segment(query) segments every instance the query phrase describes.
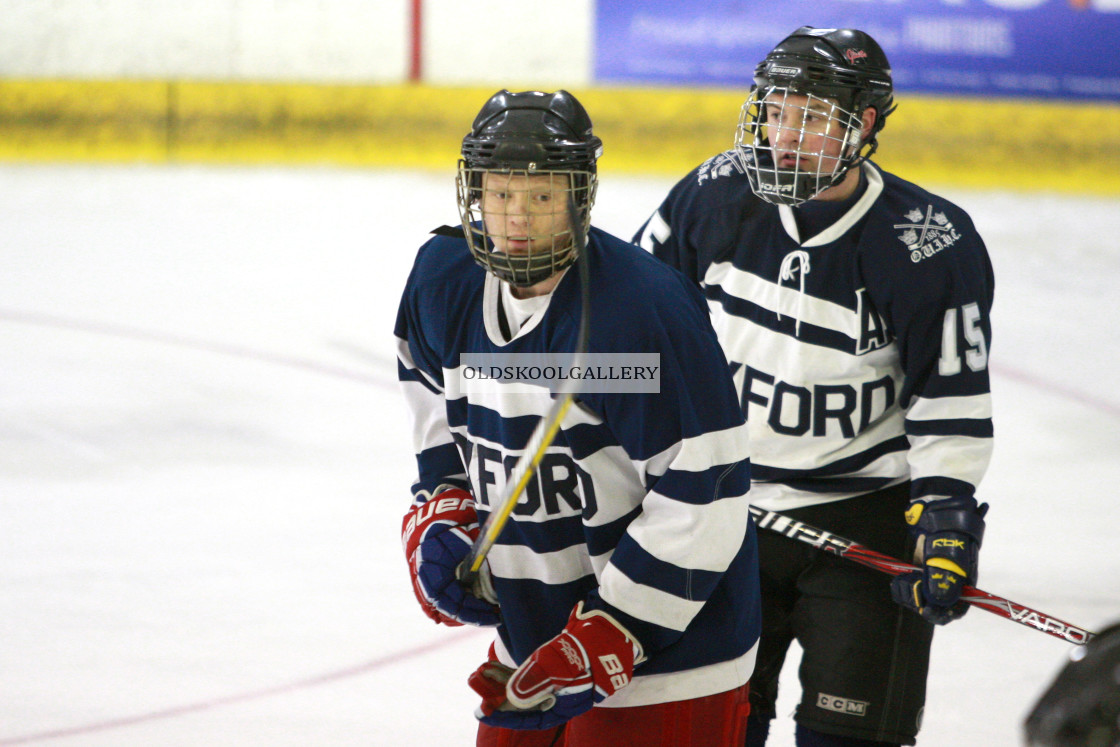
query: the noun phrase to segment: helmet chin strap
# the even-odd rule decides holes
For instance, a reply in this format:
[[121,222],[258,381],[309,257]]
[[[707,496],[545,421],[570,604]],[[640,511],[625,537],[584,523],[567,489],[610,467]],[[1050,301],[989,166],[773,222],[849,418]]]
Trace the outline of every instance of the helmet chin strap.
[[850,129],[847,136],[844,150],[846,154],[858,155],[862,142],[862,131],[858,131],[854,129]]
[[570,242],[564,247],[539,254],[517,255],[496,251],[490,253],[490,265],[486,268],[502,280],[515,287],[522,288],[530,287],[546,280],[570,266],[578,256]]

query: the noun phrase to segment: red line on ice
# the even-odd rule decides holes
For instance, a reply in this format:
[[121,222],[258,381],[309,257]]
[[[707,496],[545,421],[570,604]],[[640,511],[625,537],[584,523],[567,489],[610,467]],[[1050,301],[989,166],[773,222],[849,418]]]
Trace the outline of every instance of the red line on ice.
[[992,370],[995,374],[1030,386],[1041,391],[1064,398],[1090,408],[1094,408],[1114,417],[1120,418],[1120,405],[1105,399],[1091,395],[1049,380],[1044,379],[1022,371],[1002,366],[993,366]]
[[387,388],[397,388],[394,370],[391,379],[293,356],[241,346],[115,324],[103,323],[8,309],[0,309],[0,320],[4,321],[80,331],[113,337],[158,343],[265,362]]
[[[324,364],[315,361],[234,345],[112,324],[92,322],[8,309],[0,309],[0,320],[83,331],[117,337],[154,342],[256,360],[319,373],[387,388],[396,388],[396,382],[361,372]],[[1108,414],[1120,419],[1120,404],[1085,393],[1013,368],[992,366],[993,373]]]
[[55,739],[79,736],[165,719],[173,718],[207,710],[294,692],[369,673],[459,643],[465,638],[484,632],[474,627],[448,634],[439,640],[393,653],[350,667],[267,688],[212,699],[78,726],[55,729],[27,735],[0,738],[0,747],[11,747]]

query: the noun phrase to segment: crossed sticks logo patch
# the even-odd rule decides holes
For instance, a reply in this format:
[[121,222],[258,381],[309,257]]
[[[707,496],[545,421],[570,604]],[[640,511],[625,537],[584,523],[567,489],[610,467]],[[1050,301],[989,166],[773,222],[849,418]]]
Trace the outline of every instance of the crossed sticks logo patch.
[[899,238],[910,252],[911,261],[916,263],[954,245],[961,237],[943,212],[934,212],[932,205],[927,205],[925,209],[915,208],[905,214],[906,222],[894,225],[894,228],[902,231]]
[[714,180],[720,177],[725,177],[737,172],[743,174],[743,168],[740,160],[741,156],[733,151],[726,151],[710,158],[702,164],[698,170],[697,179],[700,184],[710,179]]

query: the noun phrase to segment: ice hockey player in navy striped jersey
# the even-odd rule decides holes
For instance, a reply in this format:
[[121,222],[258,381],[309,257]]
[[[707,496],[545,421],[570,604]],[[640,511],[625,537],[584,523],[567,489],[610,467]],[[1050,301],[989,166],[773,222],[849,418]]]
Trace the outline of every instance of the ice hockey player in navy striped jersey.
[[993,272],[984,244],[964,210],[868,161],[894,102],[890,67],[882,48],[861,30],[801,28],[777,45],[756,68],[751,93],[743,105],[734,148],[706,161],[678,183],[633,240],[687,274],[703,291],[734,376],[752,440],[752,503],[850,538],[886,554],[914,559],[924,569],[891,581],[884,576],[764,530],[759,536],[763,629],[751,693],[752,713],[747,745],[764,745],[775,707],[779,676],[789,645],[796,639],[802,650],[796,734],[799,747],[915,744],[924,703],[933,624],[944,624],[965,614],[960,589],[975,581],[987,506],[976,503],[975,490],[989,462],[993,442],[988,369]]
[[[481,697],[477,745],[599,747],[638,743],[655,747],[740,747],[747,722],[748,690],[760,627],[756,537],[747,496],[750,483],[747,434],[730,373],[701,295],[688,278],[631,244],[590,226],[601,144],[582,105],[569,92],[498,92],[486,102],[464,140],[457,182],[461,227],[442,229],[420,249],[403,294],[396,326],[400,377],[410,412],[419,472],[401,534],[416,596],[427,615],[438,622],[498,627],[489,659],[468,680]],[[485,560],[480,581],[467,589],[455,576],[535,426],[549,410],[556,387],[477,374],[461,355],[571,357],[582,315],[580,271],[572,262],[589,263],[590,326],[588,355],[658,355],[658,385],[636,391],[585,381],[538,470]],[[573,231],[586,235],[585,255],[580,257]],[[571,225],[568,195],[573,196],[578,225]]]

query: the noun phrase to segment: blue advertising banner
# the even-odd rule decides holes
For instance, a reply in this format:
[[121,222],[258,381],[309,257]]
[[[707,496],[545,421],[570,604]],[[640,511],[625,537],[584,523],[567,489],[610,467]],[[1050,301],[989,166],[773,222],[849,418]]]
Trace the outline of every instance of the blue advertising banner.
[[874,37],[885,50],[892,65],[896,90],[917,92],[1120,100],[1120,0],[766,0],[709,0],[703,4],[679,0],[600,0],[596,8],[596,46],[595,75],[597,82],[686,84],[749,87],[755,64],[784,37],[801,25],[834,28],[859,28]]

